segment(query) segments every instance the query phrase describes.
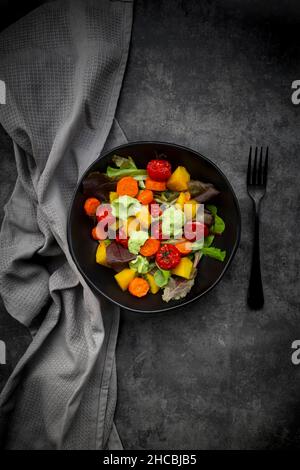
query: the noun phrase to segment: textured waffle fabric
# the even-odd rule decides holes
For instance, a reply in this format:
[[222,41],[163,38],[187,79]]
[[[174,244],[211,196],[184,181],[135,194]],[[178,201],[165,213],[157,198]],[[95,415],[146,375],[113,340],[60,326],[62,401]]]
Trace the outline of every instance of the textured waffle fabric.
[[133,6],[131,1],[88,0],[76,1],[48,2],[4,31],[0,37],[0,78],[6,83],[6,105],[0,105],[0,122],[13,139],[17,166],[17,182],[12,195],[5,207],[5,214],[0,237],[0,289],[6,308],[11,315],[30,329],[34,339],[9,379],[0,397],[0,424],[2,446],[9,449],[85,449],[122,448],[113,421],[116,399],[115,347],[118,329],[119,309],[107,301],[95,296],[76,269],[69,253],[66,234],[67,215],[73,191],[80,176],[101,152],[111,128],[126,64],[130,39]]

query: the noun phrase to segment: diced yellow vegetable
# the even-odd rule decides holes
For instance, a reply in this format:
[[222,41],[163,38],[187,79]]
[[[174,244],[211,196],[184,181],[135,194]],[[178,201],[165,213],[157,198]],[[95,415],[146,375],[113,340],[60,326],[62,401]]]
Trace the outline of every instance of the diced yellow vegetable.
[[150,214],[147,206],[143,206],[140,212],[137,213],[136,216],[141,226],[141,228],[146,229],[149,227],[151,220],[151,216]]
[[196,216],[197,210],[200,205],[195,199],[191,199],[186,203],[184,211],[186,219],[187,220],[191,220],[195,218]]
[[190,180],[190,174],[187,172],[186,168],[182,166],[178,166],[176,170],[174,171],[170,177],[167,182],[167,185],[168,189],[175,191],[186,191],[188,188],[188,184]]
[[123,291],[126,291],[130,283],[134,278],[136,275],[136,271],[132,269],[129,268],[125,268],[114,276],[118,284]]
[[186,279],[190,279],[191,274],[193,269],[193,264],[191,260],[187,257],[182,257],[178,265],[173,269],[172,270],[172,274],[182,277]]
[[185,194],[184,192],[180,192],[180,194],[177,199],[175,203],[179,205],[181,209],[183,209],[185,201]]
[[190,193],[188,192],[180,192],[180,194],[177,199],[176,204],[178,204],[182,210],[184,209],[184,205],[190,200]]
[[116,198],[117,200],[118,196],[117,192],[111,191],[109,194],[109,200],[111,204]]
[[156,283],[153,275],[149,273],[145,275],[146,279],[148,282],[150,286],[150,290],[152,294],[156,294],[160,289],[160,288]]
[[106,246],[104,241],[103,240],[99,242],[96,253],[96,262],[101,265],[106,266],[107,266],[106,257]]

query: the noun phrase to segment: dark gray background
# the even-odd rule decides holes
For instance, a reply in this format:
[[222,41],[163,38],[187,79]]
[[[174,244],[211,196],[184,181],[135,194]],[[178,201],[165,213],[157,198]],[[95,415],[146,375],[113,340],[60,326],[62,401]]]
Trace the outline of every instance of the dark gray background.
[[[117,357],[119,387],[116,423],[125,448],[130,449],[225,449],[300,448],[300,368],[291,364],[291,343],[300,336],[299,287],[299,217],[299,129],[300,108],[291,104],[291,82],[300,78],[300,52],[299,37],[300,7],[297,1],[204,0],[198,1],[156,0],[137,0],[130,57],[117,113],[117,117],[129,140],[164,140],[192,147],[215,161],[230,179],[239,199],[243,223],[241,245],[232,265],[221,283],[201,300],[172,314],[146,317],[122,311]],[[245,177],[249,144],[269,145],[271,151],[270,174],[268,192],[262,207],[262,230],[261,251],[266,303],[265,308],[258,312],[249,311],[245,303],[251,248],[251,204],[246,192]],[[0,368],[2,386],[29,342],[29,336],[23,328],[10,318],[1,304],[0,337],[7,342],[8,364]],[[10,139],[0,130],[0,202],[2,207],[9,197],[15,181],[15,169]]]

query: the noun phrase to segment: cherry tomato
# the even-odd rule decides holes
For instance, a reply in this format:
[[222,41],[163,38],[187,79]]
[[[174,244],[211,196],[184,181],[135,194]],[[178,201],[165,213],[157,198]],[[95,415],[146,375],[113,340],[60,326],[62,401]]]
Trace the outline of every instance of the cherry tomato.
[[123,247],[128,248],[128,239],[125,234],[125,231],[121,228],[116,235],[116,242],[122,245]]
[[173,245],[169,244],[164,244],[166,245],[162,245],[156,255],[156,262],[161,269],[165,270],[169,270],[174,268],[179,264],[181,257],[179,250]]
[[204,224],[200,222],[194,221],[190,221],[185,224],[184,229],[184,235],[187,240],[192,241],[198,240],[209,235],[209,231],[208,227]]
[[157,160],[152,160],[148,163],[147,167],[147,171],[150,178],[155,181],[165,181],[169,179],[171,175],[172,171],[171,169],[171,165],[168,161],[156,159]]

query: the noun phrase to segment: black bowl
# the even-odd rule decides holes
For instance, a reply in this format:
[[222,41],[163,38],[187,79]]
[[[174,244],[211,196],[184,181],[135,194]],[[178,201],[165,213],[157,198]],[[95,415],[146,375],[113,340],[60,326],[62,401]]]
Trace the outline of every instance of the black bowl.
[[[218,167],[211,161],[195,151],[175,144],[156,142],[136,142],[120,146],[99,157],[88,169],[82,177],[76,189],[71,205],[68,220],[68,241],[71,254],[79,270],[92,288],[119,306],[141,313],[160,312],[180,307],[199,298],[214,287],[221,279],[231,262],[238,247],[240,238],[241,224],[240,210],[236,196],[228,180]],[[215,239],[214,245],[226,251],[227,255],[225,261],[221,262],[208,257],[203,257],[198,266],[198,273],[192,290],[186,297],[180,300],[172,300],[167,303],[162,300],[161,292],[155,295],[149,295],[141,299],[136,298],[127,292],[122,292],[114,279],[114,270],[98,265],[95,261],[95,254],[98,243],[91,238],[91,222],[84,212],[83,207],[85,198],[82,192],[82,180],[92,171],[100,171],[105,172],[107,165],[111,163],[111,159],[114,154],[133,157],[138,167],[145,168],[148,161],[155,157],[155,152],[166,154],[174,169],[179,165],[185,166],[193,178],[213,183],[221,192],[212,202],[217,205],[220,216],[225,220],[226,228],[223,234]]]

